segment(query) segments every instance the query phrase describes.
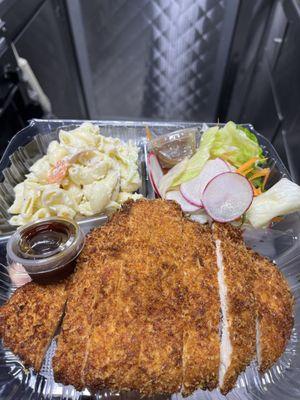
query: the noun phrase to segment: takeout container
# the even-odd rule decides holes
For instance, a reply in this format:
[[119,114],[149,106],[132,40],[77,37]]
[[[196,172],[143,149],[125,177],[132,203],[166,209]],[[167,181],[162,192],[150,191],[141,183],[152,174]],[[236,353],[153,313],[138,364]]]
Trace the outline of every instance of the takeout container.
[[[8,221],[11,216],[7,211],[14,199],[14,186],[23,181],[32,164],[45,154],[50,141],[57,139],[60,127],[66,130],[73,129],[81,124],[83,120],[31,120],[29,125],[15,135],[9,143],[0,161],[0,240],[6,240],[18,227],[10,225]],[[145,127],[148,127],[158,142],[160,138],[163,143],[170,142],[170,137],[174,139],[182,136],[182,132],[192,132],[198,144],[203,130],[215,125],[214,123],[157,122],[127,121],[96,121],[89,121],[98,125],[102,135],[117,137],[126,142],[130,140],[138,146],[139,150],[138,167],[142,182],[139,192],[145,197],[153,199],[154,193],[149,180],[146,167],[147,153],[150,149],[147,143]],[[272,145],[268,140],[254,130],[251,124],[244,124],[248,129],[257,135],[258,139],[269,159],[269,166],[271,170],[271,175],[268,183],[272,185],[282,177],[289,174]],[[91,217],[83,217],[78,220],[79,225],[87,233],[91,228],[107,222],[107,216],[102,213]],[[161,136],[169,133],[173,134],[166,139]]]
[[[295,309],[295,324],[290,341],[284,354],[274,367],[261,377],[258,373],[253,364],[239,378],[236,388],[225,397],[230,400],[290,400],[300,398],[300,383],[299,379],[300,367],[300,284],[298,276],[300,260],[299,240],[300,224],[299,214],[295,213],[287,217],[271,229],[249,231],[246,235],[246,242],[257,251],[274,259],[288,280],[296,300]],[[9,217],[6,211],[13,201],[13,186],[24,179],[24,175],[32,164],[45,153],[48,143],[56,138],[60,127],[70,129],[84,122],[76,120],[34,120],[11,140],[0,162],[0,303],[11,295],[13,289],[6,265],[6,243],[9,236],[15,232],[16,228],[9,225],[7,221]],[[55,351],[55,341],[53,341],[48,351],[40,374],[36,374],[23,368],[18,358],[0,345],[0,365],[1,393],[15,400],[28,399],[28,396],[49,399],[80,400],[92,398],[112,400],[136,400],[140,398],[135,392],[121,393],[104,390],[98,395],[92,397],[88,391],[80,393],[70,386],[63,386],[54,382],[51,359]],[[154,193],[148,178],[146,164],[148,148],[145,129],[147,125],[152,133],[157,136],[188,128],[196,128],[196,139],[198,143],[203,129],[216,124],[168,122],[90,121],[99,125],[102,134],[117,137],[125,141],[132,140],[140,147],[139,168],[142,180],[142,187],[140,191],[146,198],[154,198]],[[269,165],[272,171],[270,182],[271,186],[283,176],[289,177],[289,174],[269,141],[255,131],[251,125],[245,123],[246,127],[256,134],[260,143],[269,159]],[[106,221],[106,215],[97,215],[90,218],[84,218],[77,222],[84,232]],[[206,392],[200,390],[190,396],[190,400],[222,400],[226,399],[218,391]],[[182,400],[181,394],[174,394],[171,400]],[[162,400],[162,396],[154,396],[151,400]]]
[[9,239],[7,243],[7,259],[10,264],[16,263],[21,264],[32,279],[40,283],[48,283],[58,281],[67,277],[75,269],[75,262],[84,245],[84,233],[76,222],[66,218],[50,217],[33,222],[27,224],[19,228]]
[[[58,140],[59,129],[72,130],[85,121],[73,120],[32,120],[29,125],[15,135],[9,143],[0,161],[0,235],[5,241],[18,227],[10,225],[8,221],[11,216],[7,211],[14,199],[14,186],[23,181],[31,166],[46,153],[49,143],[53,140]],[[140,149],[139,153],[138,166],[141,177],[145,177],[145,161],[144,136],[141,131],[133,126],[128,130],[119,122],[109,123],[98,121],[90,121],[97,124],[101,127],[101,134],[114,137],[117,137],[126,142],[130,139]],[[97,226],[106,222],[108,217],[104,214],[98,214],[91,217],[81,217],[78,222],[82,229],[87,232],[93,227]],[[146,197],[147,195],[144,185],[145,179],[143,179],[143,184],[139,192]]]

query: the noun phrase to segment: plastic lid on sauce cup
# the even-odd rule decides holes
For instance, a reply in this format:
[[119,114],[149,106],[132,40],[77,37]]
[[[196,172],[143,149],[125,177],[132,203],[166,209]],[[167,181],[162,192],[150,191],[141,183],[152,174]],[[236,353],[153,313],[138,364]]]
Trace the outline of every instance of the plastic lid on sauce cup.
[[74,269],[76,259],[80,253],[84,245],[84,233],[76,222],[66,218],[54,217],[50,217],[27,224],[19,228],[10,238],[7,244],[7,257],[9,263],[20,263],[24,268],[33,280],[45,283],[62,279],[71,273]]

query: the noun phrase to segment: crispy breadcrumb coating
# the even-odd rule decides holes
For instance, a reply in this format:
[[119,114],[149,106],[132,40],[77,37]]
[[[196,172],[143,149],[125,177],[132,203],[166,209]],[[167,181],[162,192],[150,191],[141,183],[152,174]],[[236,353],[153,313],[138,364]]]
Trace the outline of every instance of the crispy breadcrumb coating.
[[230,360],[230,364],[225,372],[224,381],[220,388],[221,392],[224,394],[228,393],[234,386],[239,375],[250,363],[255,358],[256,350],[256,306],[254,294],[254,282],[255,278],[254,269],[252,265],[252,258],[243,241],[241,231],[229,224],[222,224],[214,223],[213,228],[213,234],[215,239],[220,241],[223,258],[224,274],[225,285],[227,286],[228,327],[229,337],[232,348],[232,352]]
[[[87,237],[85,247],[78,259],[75,273],[68,288],[68,298],[64,320],[63,320],[61,332],[58,338],[58,344],[56,353],[53,359],[53,363],[54,375],[56,380],[65,384],[71,384],[80,390],[85,387],[84,372],[87,359],[89,342],[95,315],[96,304],[104,297],[109,295],[109,288],[115,284],[115,272],[113,268],[109,263],[105,263],[105,259],[112,254],[117,255],[119,243],[112,239],[113,232],[116,232],[112,225],[106,225],[100,229],[96,230]],[[118,229],[119,235],[126,235]]]
[[78,259],[75,271],[71,278],[62,283],[44,286],[31,283],[19,289],[0,310],[0,332],[5,344],[21,357],[25,364],[39,370],[45,353],[63,313],[64,305],[67,300],[53,366],[56,381],[82,389],[86,387],[93,392],[106,388],[120,390],[136,390],[146,396],[182,391],[185,396],[199,388],[211,390],[218,386],[221,359],[220,328],[222,324],[219,270],[216,242],[220,244],[227,295],[229,325],[228,329],[232,350],[221,391],[225,393],[232,389],[239,375],[256,356],[256,321],[260,328],[260,367],[262,371],[271,366],[283,352],[292,328],[292,297],[286,282],[275,266],[245,247],[240,230],[228,224],[214,224],[212,229],[188,220],[175,202],[160,200],[127,201],[120,211],[116,212],[107,224],[94,230],[87,236],[85,247]]
[[287,342],[290,337],[293,324],[293,299],[287,282],[278,268],[267,259],[253,252],[253,259],[256,270],[255,290],[255,294],[257,305],[258,331],[259,335],[258,342],[258,360],[260,371],[264,372],[271,367],[284,352]]
[[64,282],[46,285],[42,285],[31,282],[19,288],[3,307],[0,308],[0,332],[5,346],[10,348],[13,352],[19,356],[26,366],[33,367],[36,371],[40,370],[46,352],[49,346],[61,319],[67,297],[66,284],[66,280]]
[[[180,290],[180,263],[176,258],[182,233],[182,214],[176,204],[159,201],[154,202],[142,201],[125,205],[123,211],[112,218],[111,224],[115,224],[116,236],[113,242],[121,244],[116,260],[109,258],[105,259],[109,265],[114,266],[116,286],[112,294],[107,308],[104,312],[105,302],[99,301],[96,310],[96,316],[93,327],[86,371],[86,384],[96,390],[104,386],[126,389],[138,389],[144,394],[179,391],[181,383],[182,333],[180,326],[182,322],[180,309],[182,301]],[[126,226],[130,228],[127,237],[120,236],[118,227],[123,226],[125,214]]]
[[220,359],[220,340],[219,335],[220,313],[220,305],[215,248],[210,228],[191,221],[184,221],[183,234],[186,242],[185,247],[185,256],[183,264],[183,285],[186,296],[185,299],[184,318],[185,316],[183,351],[183,388],[184,394],[189,394],[198,388],[213,390],[218,384],[218,374]]

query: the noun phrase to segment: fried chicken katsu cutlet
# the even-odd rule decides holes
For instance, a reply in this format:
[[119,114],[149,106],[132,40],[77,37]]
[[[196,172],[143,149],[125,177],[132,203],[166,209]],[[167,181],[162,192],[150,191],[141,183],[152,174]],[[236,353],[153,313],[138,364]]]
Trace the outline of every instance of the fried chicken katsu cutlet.
[[5,305],[0,308],[0,333],[5,346],[10,348],[13,352],[20,356],[26,366],[33,367],[37,372],[41,368],[44,357],[63,315],[64,308],[67,297],[67,291],[66,289],[67,281],[62,282],[45,286],[31,282],[16,290],[15,294],[11,297]]
[[219,379],[219,385],[222,392],[226,394],[234,385],[239,375],[250,363],[255,358],[256,350],[256,307],[254,295],[254,284],[255,276],[252,263],[252,259],[242,239],[241,232],[229,224],[223,224],[213,223],[213,234],[216,244],[216,248],[217,262],[219,270],[218,277],[219,281],[222,317],[221,351],[220,355],[221,361]]
[[[84,370],[84,383],[95,391],[105,386],[119,388],[121,383],[123,388],[139,389],[146,393],[152,393],[158,385],[161,392],[179,390],[181,382],[182,330],[178,325],[182,323],[180,308],[182,297],[180,290],[180,262],[175,259],[181,250],[182,222],[182,215],[177,205],[160,202],[153,205],[145,200],[129,207],[125,206],[122,213],[115,214],[109,225],[93,232],[91,240],[96,241],[98,262],[100,265],[100,256],[104,258],[98,270],[110,268],[113,275],[106,283],[111,286],[105,288],[105,299],[97,289],[98,297],[96,301],[93,321]],[[68,353],[70,349],[65,348],[61,350],[58,342],[58,355]],[[92,254],[87,250],[82,255],[91,261]],[[110,232],[107,238],[101,232],[109,227]],[[57,370],[55,357],[54,362],[54,372]],[[162,229],[157,229],[159,223]],[[161,224],[164,217],[166,221]]]
[[[85,247],[78,259],[76,269],[67,286],[63,303],[67,300],[65,312],[57,342],[57,350],[52,362],[56,381],[74,386],[80,390],[86,387],[93,392],[106,388],[121,390],[136,390],[145,395],[179,392],[188,395],[198,388],[211,390],[217,387],[225,394],[233,388],[240,373],[257,357],[261,371],[271,366],[283,352],[292,329],[292,298],[287,284],[282,275],[272,263],[245,247],[240,230],[227,224],[200,225],[185,218],[176,202],[161,200],[141,200],[125,203],[121,211],[115,213],[107,224],[96,229],[87,236]],[[43,340],[26,329],[31,320],[42,316],[32,305],[40,294],[37,284],[29,284],[18,290],[0,312],[3,322],[1,334],[6,344],[38,371],[47,344],[52,337],[59,313],[52,316],[53,326],[42,321]],[[33,344],[26,340],[21,350],[15,339],[27,338],[26,333],[41,350],[37,360],[27,357]],[[25,314],[13,314],[14,307],[26,300],[26,290],[32,294]],[[52,296],[53,288],[45,286],[44,302]]]
[[208,389],[212,390],[218,386],[218,373],[220,361],[220,340],[219,336],[220,314],[220,304],[217,275],[218,271],[217,263],[215,253],[215,247],[210,228],[191,221],[184,220],[183,227],[183,235],[185,238],[185,256],[183,262],[183,287],[185,291],[185,305],[183,313],[185,319],[184,330],[183,353],[182,363],[183,385],[183,393],[186,395],[190,394],[197,388]]
[[[53,360],[54,369],[57,380],[65,384],[71,384],[80,389],[85,388],[85,379],[84,375],[90,341],[94,319],[96,319],[96,312],[97,304],[100,303],[102,308],[99,317],[106,321],[107,316],[110,312],[111,301],[112,301],[111,293],[117,285],[119,272],[119,267],[117,263],[112,264],[112,260],[118,258],[118,247],[121,244],[116,242],[113,235],[116,231],[121,237],[126,237],[125,233],[119,226],[117,231],[113,225],[106,225],[87,238],[85,247],[79,257],[77,264],[76,272],[73,276],[70,284],[65,316],[62,325],[61,333],[58,338],[58,344],[56,353]],[[106,299],[108,299],[108,304],[105,303]],[[104,360],[104,351],[102,356]]]
[[282,274],[275,265],[265,258],[253,252],[252,257],[256,271],[256,277],[254,290],[257,307],[257,359],[260,371],[264,372],[272,366],[284,351],[292,329],[293,323],[292,313],[293,307],[293,298],[287,283]]

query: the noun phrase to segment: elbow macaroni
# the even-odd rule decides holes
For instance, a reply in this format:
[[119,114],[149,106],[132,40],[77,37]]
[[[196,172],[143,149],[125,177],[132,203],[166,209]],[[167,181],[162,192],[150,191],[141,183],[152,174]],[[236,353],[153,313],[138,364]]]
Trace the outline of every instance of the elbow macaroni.
[[[88,123],[84,123],[72,131],[60,130],[59,135],[59,141],[55,140],[49,144],[46,155],[34,163],[24,181],[15,186],[14,191],[15,197],[14,202],[8,210],[9,213],[14,214],[9,221],[12,225],[23,225],[31,221],[51,216],[61,216],[71,218],[83,216],[89,216],[103,212],[109,213],[119,208],[121,204],[129,198],[135,199],[142,196],[133,193],[140,187],[140,180],[137,163],[138,159],[138,150],[136,146],[130,143],[126,144],[119,139],[100,135],[98,126]],[[54,183],[49,180],[49,174],[59,162],[67,166],[63,176]]]

